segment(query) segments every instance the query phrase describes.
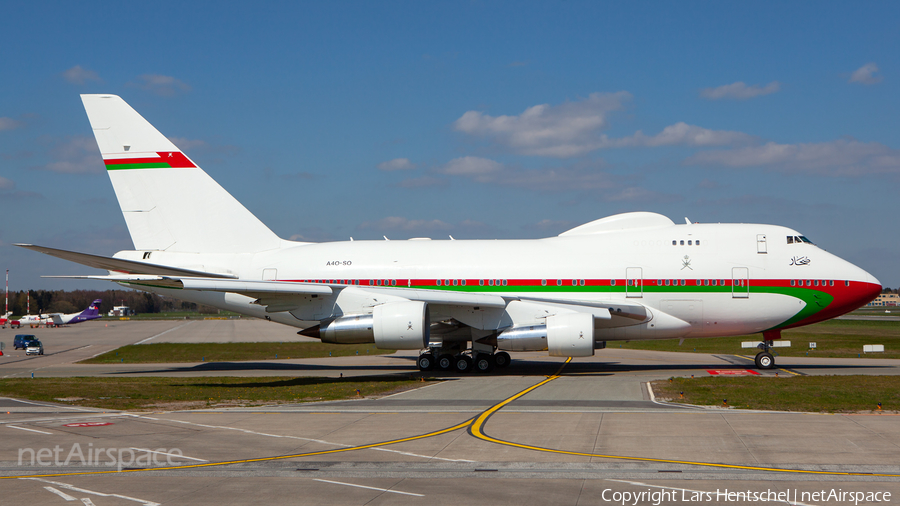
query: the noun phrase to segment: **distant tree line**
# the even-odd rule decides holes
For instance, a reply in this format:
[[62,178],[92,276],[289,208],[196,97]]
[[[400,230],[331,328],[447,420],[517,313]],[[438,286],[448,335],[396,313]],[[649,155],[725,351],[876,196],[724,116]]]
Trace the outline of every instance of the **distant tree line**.
[[900,293],[900,288],[896,289],[891,289],[887,287],[883,287],[882,293],[884,294],[895,293]]
[[154,313],[187,311],[208,314],[218,313],[218,309],[208,306],[150,293],[132,290],[82,290],[66,291],[30,290],[9,293],[9,311],[16,316],[26,315],[29,297],[31,314],[46,313],[73,313],[83,311],[96,299],[102,299],[100,308],[101,314],[106,314],[115,306],[128,306],[137,313]]

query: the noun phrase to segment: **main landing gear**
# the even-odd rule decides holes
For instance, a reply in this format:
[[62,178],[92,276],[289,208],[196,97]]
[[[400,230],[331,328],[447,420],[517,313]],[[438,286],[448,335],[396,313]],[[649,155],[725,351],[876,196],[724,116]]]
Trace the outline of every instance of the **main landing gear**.
[[443,371],[455,371],[459,373],[466,373],[472,371],[483,373],[488,373],[493,371],[495,367],[503,368],[509,365],[511,361],[509,354],[505,352],[493,353],[474,353],[470,350],[460,351],[456,353],[447,353],[448,350],[429,349],[417,357],[418,368],[422,371],[438,370]]

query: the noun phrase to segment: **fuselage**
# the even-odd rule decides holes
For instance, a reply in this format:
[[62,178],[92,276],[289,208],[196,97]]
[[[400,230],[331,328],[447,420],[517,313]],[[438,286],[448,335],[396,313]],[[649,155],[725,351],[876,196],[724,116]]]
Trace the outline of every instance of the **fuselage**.
[[[236,276],[241,279],[289,281],[386,290],[392,287],[479,293],[553,301],[598,301],[623,300],[672,316],[690,325],[675,332],[630,332],[611,328],[599,336],[607,340],[740,335],[805,325],[832,318],[865,304],[881,291],[880,283],[864,270],[812,244],[796,231],[782,226],[743,224],[671,224],[576,233],[536,240],[451,240],[355,241],[324,243],[284,243],[282,248],[254,254],[224,255],[152,252],[149,261]],[[339,298],[316,314],[265,313],[251,298],[234,294],[194,293],[160,288],[155,291],[304,328],[310,322],[362,310],[342,306]],[[149,260],[140,250],[117,253],[117,258]]]

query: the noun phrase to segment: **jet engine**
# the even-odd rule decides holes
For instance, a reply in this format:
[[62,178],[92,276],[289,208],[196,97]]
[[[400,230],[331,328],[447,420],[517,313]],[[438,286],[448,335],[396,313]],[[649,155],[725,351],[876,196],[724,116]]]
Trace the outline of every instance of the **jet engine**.
[[430,335],[430,316],[427,303],[419,301],[400,301],[387,303],[373,307],[373,314],[343,316],[299,332],[299,334],[320,339],[324,342],[339,344],[352,344],[375,343],[378,348],[387,349],[421,349],[427,347]]
[[589,313],[572,313],[546,317],[546,325],[522,326],[509,329],[500,334],[497,338],[498,349],[510,351],[537,351],[548,350],[550,356],[573,357],[594,356],[594,326],[593,315]]

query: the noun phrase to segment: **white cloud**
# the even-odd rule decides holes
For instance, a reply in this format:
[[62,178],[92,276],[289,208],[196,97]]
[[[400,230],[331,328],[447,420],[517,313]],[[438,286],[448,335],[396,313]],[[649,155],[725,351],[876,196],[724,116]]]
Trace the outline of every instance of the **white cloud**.
[[718,146],[749,143],[755,141],[754,137],[744,133],[735,131],[712,130],[680,122],[666,127],[657,135],[649,137],[639,131],[630,137],[608,140],[609,147],[621,147],[644,146],[651,147],[681,145],[699,147]]
[[359,230],[373,230],[381,232],[398,231],[407,232],[438,231],[446,231],[451,230],[453,226],[440,220],[427,220],[415,219],[411,220],[403,217],[388,217],[373,221],[367,221],[360,224],[357,228]]
[[438,172],[449,175],[466,176],[477,178],[481,177],[485,177],[503,170],[504,166],[500,163],[489,159],[472,156],[466,156],[451,160],[442,167],[438,168]]
[[170,97],[180,93],[184,93],[190,91],[191,87],[179,79],[169,76],[154,74],[145,74],[137,77],[138,83],[130,83],[128,84],[160,96]]
[[452,160],[445,165],[436,169],[438,173],[468,178],[478,183],[514,187],[538,191],[551,191],[588,190],[607,189],[617,186],[617,178],[598,170],[596,166],[572,167],[556,167],[537,169],[526,169],[502,164],[493,160],[478,157],[468,156]]
[[54,161],[42,167],[36,167],[40,170],[46,170],[59,173],[78,174],[92,174],[105,172],[105,167],[94,137],[77,136],[59,144],[50,151]]
[[875,84],[881,82],[883,78],[879,75],[875,75],[879,70],[878,66],[873,62],[869,62],[853,72],[849,80],[852,83],[858,83],[868,85]]
[[71,84],[82,85],[89,81],[102,82],[102,80],[96,72],[84,68],[79,65],[77,65],[61,73],[63,78]]
[[772,82],[763,87],[759,85],[747,85],[741,81],[713,88],[708,88],[702,89],[700,93],[701,97],[711,100],[729,99],[744,100],[774,93],[780,90],[780,84],[777,80]]
[[[386,235],[393,239],[413,237],[438,237],[445,238],[449,235],[464,236],[482,236],[493,231],[490,227],[482,222],[471,220],[464,220],[456,224],[449,223],[439,220],[412,219],[394,216],[372,221],[364,222],[357,226],[357,231],[373,233],[377,235]],[[388,234],[400,235],[398,237],[392,237]]]
[[878,174],[900,174],[900,151],[876,142],[865,143],[854,140],[839,139],[834,141],[818,143],[782,144],[771,142],[762,145],[728,150],[717,150],[698,153],[684,161],[688,164],[719,165],[738,168],[749,167],[768,167],[787,172],[804,172],[829,176],[858,176]]
[[205,141],[197,139],[189,139],[181,137],[169,137],[167,138],[181,150],[184,151],[196,149],[205,149],[209,147],[208,143]]
[[631,97],[630,93],[622,91],[615,93],[591,93],[587,99],[574,102],[568,102],[555,106],[543,104],[530,107],[518,116],[491,116],[478,111],[468,111],[453,123],[453,128],[466,134],[491,140],[522,154],[565,158],[584,154],[599,148],[601,144],[596,135],[597,131],[607,126],[606,114],[621,108]]
[[0,190],[10,190],[15,189],[15,184],[13,181],[1,176],[0,177]]
[[0,131],[8,130],[12,130],[21,127],[21,122],[8,117],[0,117]]
[[431,176],[423,176],[421,177],[405,179],[396,185],[402,188],[420,188],[436,186],[445,186],[449,185],[449,179]]
[[398,158],[380,163],[377,166],[377,168],[383,171],[411,170],[416,168],[416,165],[410,162],[409,158]]

